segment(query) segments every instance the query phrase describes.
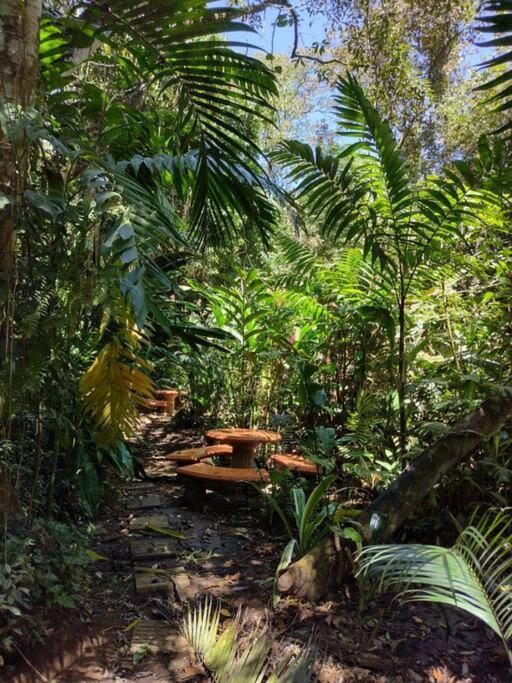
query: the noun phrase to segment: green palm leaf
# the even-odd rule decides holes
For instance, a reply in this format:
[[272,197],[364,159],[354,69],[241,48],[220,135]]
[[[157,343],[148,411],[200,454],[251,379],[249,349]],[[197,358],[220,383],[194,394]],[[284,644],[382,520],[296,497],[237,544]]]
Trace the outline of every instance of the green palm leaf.
[[[84,7],[80,19],[65,17],[45,21],[41,53],[44,64],[56,70],[56,58],[62,71],[68,68],[77,44],[110,46],[101,56],[102,61],[123,70],[128,90],[151,90],[152,97],[162,95],[176,113],[172,123],[176,157],[186,156],[193,144],[194,159],[187,158],[188,170],[192,172],[190,212],[191,234],[200,243],[219,243],[227,241],[240,232],[240,227],[256,230],[266,239],[275,222],[275,208],[267,196],[270,184],[261,164],[262,154],[251,131],[253,120],[269,120],[272,109],[270,101],[277,92],[273,73],[262,61],[241,52],[251,46],[243,43],[226,41],[225,36],[235,31],[254,31],[240,21],[242,9],[203,0],[115,0],[109,3],[97,2],[77,3],[72,10],[76,14]],[[143,139],[145,126],[151,119],[151,113],[142,114],[122,103],[105,101],[100,104],[106,120],[102,135],[124,140],[128,131]],[[51,90],[66,82],[65,71],[58,76],[62,80],[49,79]],[[177,185],[189,176],[180,176],[175,165]]]
[[[491,39],[477,44],[481,47],[490,48],[506,48],[506,52],[500,54],[486,61],[481,65],[486,69],[492,69],[512,65],[512,50],[509,49],[512,44],[512,5],[509,0],[487,0],[482,5],[479,19],[480,25],[476,27],[479,32],[494,34]],[[495,112],[504,112],[510,110],[512,106],[512,69],[510,68],[504,71],[500,68],[498,74],[476,89],[482,91],[493,91],[487,102],[495,103]],[[503,132],[512,128],[512,122],[507,122],[496,132]]]
[[382,119],[376,109],[370,102],[355,77],[349,74],[345,79],[340,79],[338,86],[338,94],[335,100],[335,111],[338,115],[341,136],[355,140],[354,150],[357,154],[363,175],[372,186],[374,192],[377,186],[379,190],[380,214],[394,221],[399,221],[408,216],[413,197],[405,162],[400,153],[388,122]]
[[397,590],[404,601],[425,601],[450,605],[464,610],[483,621],[500,636],[512,661],[512,655],[507,642],[512,636],[512,540],[510,511],[488,510],[476,525],[472,524],[462,531],[452,548],[414,544],[372,546],[363,550],[359,556],[360,574],[367,578],[375,579],[380,590]]

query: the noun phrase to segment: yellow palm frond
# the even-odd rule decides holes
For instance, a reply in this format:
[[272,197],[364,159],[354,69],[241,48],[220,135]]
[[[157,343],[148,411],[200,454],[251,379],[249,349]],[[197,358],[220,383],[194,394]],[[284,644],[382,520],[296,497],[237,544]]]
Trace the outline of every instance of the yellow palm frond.
[[145,401],[153,395],[154,385],[145,372],[152,368],[149,363],[135,353],[141,339],[141,334],[132,326],[122,330],[122,339],[126,341],[131,348],[126,348],[118,338],[114,338],[103,347],[94,361],[84,374],[81,381],[81,392],[85,410],[94,422],[98,430],[97,442],[101,444],[111,444],[125,437],[132,435],[136,427],[138,418],[138,408],[144,405]]

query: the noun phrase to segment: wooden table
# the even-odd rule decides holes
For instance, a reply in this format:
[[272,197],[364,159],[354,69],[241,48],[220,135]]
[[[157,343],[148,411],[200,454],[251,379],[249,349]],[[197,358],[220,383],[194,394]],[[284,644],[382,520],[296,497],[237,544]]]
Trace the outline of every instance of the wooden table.
[[155,394],[163,401],[167,404],[167,412],[172,415],[174,413],[175,405],[175,401],[179,394],[178,390],[161,389],[156,391]]
[[263,443],[276,443],[281,440],[281,435],[277,433],[269,431],[256,429],[232,428],[227,428],[223,429],[216,429],[208,431],[206,436],[215,441],[231,445],[233,449],[232,460],[231,464],[233,468],[248,468],[252,465],[255,455],[256,448]]

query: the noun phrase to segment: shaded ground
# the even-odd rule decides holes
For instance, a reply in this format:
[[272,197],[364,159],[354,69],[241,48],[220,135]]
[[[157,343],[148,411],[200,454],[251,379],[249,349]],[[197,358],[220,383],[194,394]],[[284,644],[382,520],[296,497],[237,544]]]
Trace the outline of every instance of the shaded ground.
[[[502,683],[511,680],[503,647],[491,631],[465,613],[415,605],[399,609],[386,598],[369,604],[362,616],[358,616],[356,587],[347,584],[324,601],[314,605],[284,598],[273,614],[270,609],[271,587],[266,580],[273,575],[283,543],[280,529],[268,530],[264,514],[246,507],[245,499],[227,499],[211,493],[202,513],[186,507],[164,454],[170,451],[202,444],[202,438],[194,431],[171,432],[168,416],[152,416],[145,419],[136,449],[150,476],[166,476],[156,482],[164,509],[172,528],[182,530],[188,538],[180,543],[177,557],[167,561],[146,561],[147,566],[184,566],[191,580],[189,596],[212,595],[222,599],[227,620],[241,606],[248,609],[248,622],[266,619],[278,634],[273,655],[308,641],[314,629],[321,653],[318,670],[321,683],[377,682],[381,683],[450,682]],[[181,681],[196,682],[208,680],[193,660],[176,669],[169,655],[147,656],[135,665],[129,649],[133,621],[139,618],[162,619],[175,628],[183,607],[165,596],[137,595],[134,586],[134,566],[128,548],[128,520],[124,490],[113,492],[103,520],[96,550],[110,559],[96,562],[91,572],[91,591],[80,613],[55,614],[44,644],[24,653],[27,660],[13,674],[2,679],[5,683],[115,681],[164,682]]]

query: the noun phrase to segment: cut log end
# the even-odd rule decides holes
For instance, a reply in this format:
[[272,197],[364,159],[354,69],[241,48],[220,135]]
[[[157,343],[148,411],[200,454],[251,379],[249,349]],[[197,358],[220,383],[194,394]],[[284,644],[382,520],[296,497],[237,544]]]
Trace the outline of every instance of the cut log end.
[[330,539],[326,539],[316,546],[307,554],[292,565],[278,577],[277,588],[282,593],[292,593],[303,599],[314,602],[319,599],[326,591],[333,580],[336,561],[336,552]]

